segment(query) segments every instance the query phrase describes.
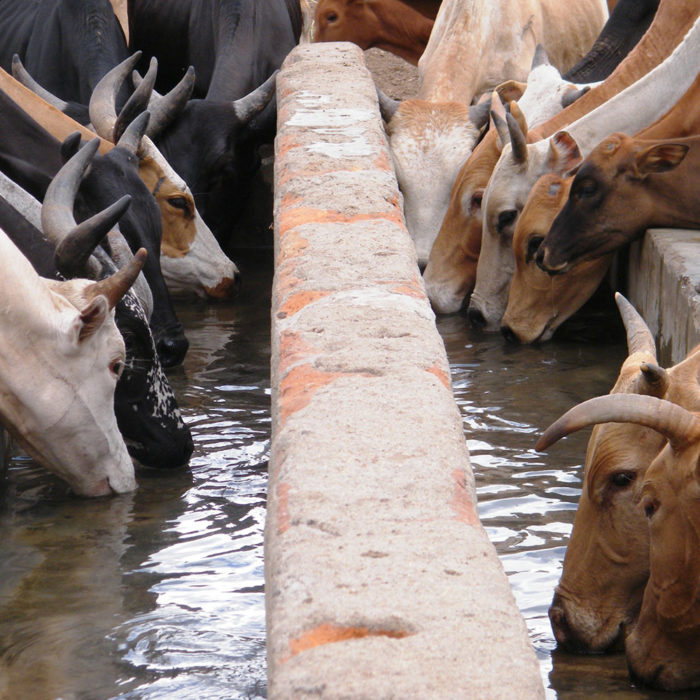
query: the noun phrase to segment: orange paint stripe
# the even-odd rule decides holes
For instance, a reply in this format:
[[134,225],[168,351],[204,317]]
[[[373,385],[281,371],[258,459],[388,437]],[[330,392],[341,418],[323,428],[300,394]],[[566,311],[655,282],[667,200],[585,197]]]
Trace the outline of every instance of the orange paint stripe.
[[303,359],[307,359],[311,356],[318,354],[318,350],[303,340],[298,333],[290,331],[285,331],[280,334],[279,363],[278,368],[279,376],[283,376],[291,365]]
[[307,406],[318,389],[329,384],[341,375],[341,373],[328,373],[317,370],[309,364],[305,364],[293,368],[280,382],[280,419],[282,423],[293,413]]
[[452,473],[452,477],[455,482],[453,497],[450,502],[450,507],[455,511],[457,520],[461,521],[473,526],[481,525],[476,512],[475,506],[466,487],[466,476],[463,470],[459,469],[455,469]]
[[304,207],[288,208],[283,197],[279,218],[279,235],[281,239],[291,229],[305,224],[316,223],[353,223],[365,221],[386,220],[403,226],[403,217],[397,208],[389,212],[378,212],[358,214],[349,216],[337,211],[310,207]]
[[289,494],[290,488],[288,483],[278,483],[276,488],[277,500],[277,531],[279,535],[283,534],[290,528],[289,499]]
[[355,639],[359,639],[371,636],[383,636],[396,639],[406,638],[410,634],[403,630],[374,630],[368,627],[355,627],[341,626],[324,623],[297,638],[291,639],[289,643],[290,651],[292,656],[318,646]]
[[277,313],[277,318],[285,318],[294,314],[309,304],[331,293],[328,291],[300,291],[291,295],[281,304]]
[[447,373],[441,368],[436,364],[426,369],[426,371],[433,374],[444,384],[446,388],[451,389],[451,384],[450,379]]

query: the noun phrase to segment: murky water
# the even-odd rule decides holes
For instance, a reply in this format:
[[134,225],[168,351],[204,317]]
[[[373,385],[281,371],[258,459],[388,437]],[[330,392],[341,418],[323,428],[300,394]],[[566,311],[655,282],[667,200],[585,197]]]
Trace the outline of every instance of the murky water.
[[[264,697],[266,692],[263,572],[263,532],[269,433],[269,293],[271,266],[270,257],[240,262],[247,280],[241,300],[231,305],[180,304],[177,309],[192,345],[184,366],[170,375],[196,443],[190,471],[140,474],[136,493],[94,502],[74,497],[60,483],[22,457],[14,459],[0,502],[0,696],[3,700],[196,698],[203,700]],[[542,456],[532,449],[538,433],[574,403],[608,391],[626,352],[616,317],[610,312],[588,323],[600,332],[565,336],[540,347],[513,347],[498,337],[471,332],[461,316],[443,318],[437,323],[450,356],[455,394],[462,413],[477,483],[482,521],[500,554],[537,651],[548,697],[562,699],[655,697],[630,688],[623,655],[577,657],[555,652],[547,612],[573,519],[588,432],[571,436]]]

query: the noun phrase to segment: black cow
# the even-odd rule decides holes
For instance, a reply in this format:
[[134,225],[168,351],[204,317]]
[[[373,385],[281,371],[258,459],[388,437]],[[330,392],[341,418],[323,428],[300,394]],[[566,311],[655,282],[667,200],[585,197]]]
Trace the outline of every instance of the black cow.
[[[126,343],[126,365],[117,383],[115,394],[115,412],[118,423],[131,457],[144,466],[166,469],[185,465],[191,456],[193,443],[190,431],[183,420],[174,395],[159,360],[145,314],[133,292],[129,291],[115,307],[115,321]],[[15,196],[0,197],[0,226],[30,261],[40,275],[53,279],[65,279],[56,266],[56,248],[20,211],[25,212],[29,195],[19,199]],[[101,279],[114,273],[117,267],[103,251],[97,253],[101,269],[97,277]]]
[[248,195],[252,177],[259,167],[258,147],[272,138],[275,128],[274,84],[267,83],[292,48],[298,43],[303,21],[298,0],[128,0],[130,49],[143,51],[143,68],[153,55],[158,59],[158,89],[162,92],[171,89],[193,65],[195,73],[194,96],[170,125],[152,124],[148,129],[163,154],[192,190],[200,213],[222,242],[226,241]]
[[13,54],[17,54],[28,71],[39,84],[61,99],[87,104],[94,87],[105,73],[129,55],[124,34],[108,0],[1,0],[0,5],[0,67],[10,73]]
[[[151,320],[151,327],[161,361],[166,368],[181,363],[189,345],[176,315],[160,269],[161,215],[154,198],[139,176],[135,149],[139,138],[132,129],[130,136],[104,156],[96,156],[81,186],[76,206],[77,215],[82,219],[106,207],[126,193],[132,197],[131,205],[120,221],[120,229],[134,251],[143,246],[148,252],[144,274],[151,288],[154,304]],[[60,142],[36,123],[4,93],[0,92],[0,168],[25,189],[41,201],[49,182],[63,164]]]
[[580,83],[600,81],[606,79],[638,42],[649,27],[658,8],[659,0],[618,0],[600,34],[587,54],[563,76],[567,80]]

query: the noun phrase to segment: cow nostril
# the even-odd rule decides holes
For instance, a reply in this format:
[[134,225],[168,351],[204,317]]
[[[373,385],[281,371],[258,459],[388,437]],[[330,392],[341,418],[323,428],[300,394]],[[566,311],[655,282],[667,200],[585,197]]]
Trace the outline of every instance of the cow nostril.
[[508,342],[513,343],[518,343],[519,339],[513,331],[508,325],[501,325],[501,332],[504,337]]
[[548,271],[543,267],[544,259],[544,250],[541,244],[535,255],[535,261],[538,267],[544,271]]
[[183,336],[179,337],[167,337],[158,339],[156,345],[158,354],[162,364],[166,368],[174,367],[182,363],[189,347],[189,341]]
[[467,311],[467,316],[471,325],[477,328],[482,328],[486,325],[486,321],[481,311],[475,307],[470,305]]

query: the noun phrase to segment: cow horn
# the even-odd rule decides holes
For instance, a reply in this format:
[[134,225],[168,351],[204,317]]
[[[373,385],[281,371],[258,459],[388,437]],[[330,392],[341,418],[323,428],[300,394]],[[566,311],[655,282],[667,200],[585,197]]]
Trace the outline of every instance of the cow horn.
[[[156,91],[152,92],[151,100],[148,107],[151,114],[147,135],[152,139],[157,138],[162,132],[184,109],[193,92],[195,84],[195,68],[191,65],[179,82],[167,93],[161,96]],[[134,85],[138,88],[145,78],[141,78],[137,71],[133,71],[132,78]]]
[[272,98],[275,92],[278,69],[262,84],[244,97],[234,101],[233,106],[236,116],[244,125],[248,122],[265,108]]
[[24,67],[18,54],[14,54],[12,58],[12,64],[11,68],[13,77],[23,85],[45,101],[60,111],[65,113],[70,107],[68,103],[59,98],[39,84],[29,73]]
[[512,148],[513,156],[516,162],[522,164],[526,163],[528,158],[528,154],[525,135],[517,121],[510,113],[506,113],[506,119]]
[[115,146],[124,148],[133,154],[137,156],[142,138],[146,132],[150,119],[150,111],[145,111],[140,114],[129,124]]
[[57,247],[56,263],[59,270],[69,276],[82,275],[87,259],[99,242],[116,223],[129,205],[131,197],[126,195],[106,209],[90,218],[80,224],[76,223],[73,212],[75,198],[83,175],[90,163],[99,145],[99,139],[96,138],[81,149],[65,163],[48,186],[41,209],[41,221],[43,232]]
[[143,267],[147,256],[147,252],[145,248],[140,248],[135,254],[129,263],[109,277],[98,281],[86,288],[86,294],[93,298],[98,295],[104,295],[108,300],[110,308],[114,308],[116,305],[129,290],[137,278]]
[[647,353],[656,358],[656,349],[654,337],[644,320],[631,303],[621,293],[615,292],[615,299],[621,317],[626,330],[628,351],[628,356],[637,353]]
[[116,118],[111,139],[114,143],[117,143],[127,128],[134,120],[148,108],[152,92],[154,87],[157,74],[158,63],[156,58],[152,57],[150,63],[149,68],[144,78],[136,88],[122,108]]
[[551,65],[547,52],[543,45],[538,43],[534,52],[530,71],[541,65]]
[[470,106],[468,107],[470,121],[479,129],[485,126],[488,122],[491,108],[490,99],[488,99],[475,105]]
[[508,127],[506,121],[499,113],[492,109],[490,112],[491,119],[498,135],[501,144],[507,143],[509,138]]
[[591,89],[588,85],[584,87],[579,89],[573,88],[569,90],[562,96],[561,101],[562,108],[565,108],[572,104]]
[[572,408],[545,430],[535,445],[536,451],[542,451],[561,438],[583,428],[600,423],[612,422],[621,423],[635,423],[654,429],[663,435],[673,444],[678,445],[700,436],[700,418],[678,405],[665,400],[650,396],[627,394],[609,394],[588,400]]
[[663,397],[667,392],[670,382],[669,374],[665,369],[654,363],[643,362],[640,366],[641,375],[652,395],[659,397]]
[[117,118],[115,103],[116,96],[128,75],[133,69],[141,56],[141,51],[136,51],[133,55],[123,61],[104,75],[95,87],[90,98],[88,108],[91,122],[99,136],[112,142]]
[[401,102],[388,96],[377,86],[376,89],[381,116],[387,124],[391,121]]

